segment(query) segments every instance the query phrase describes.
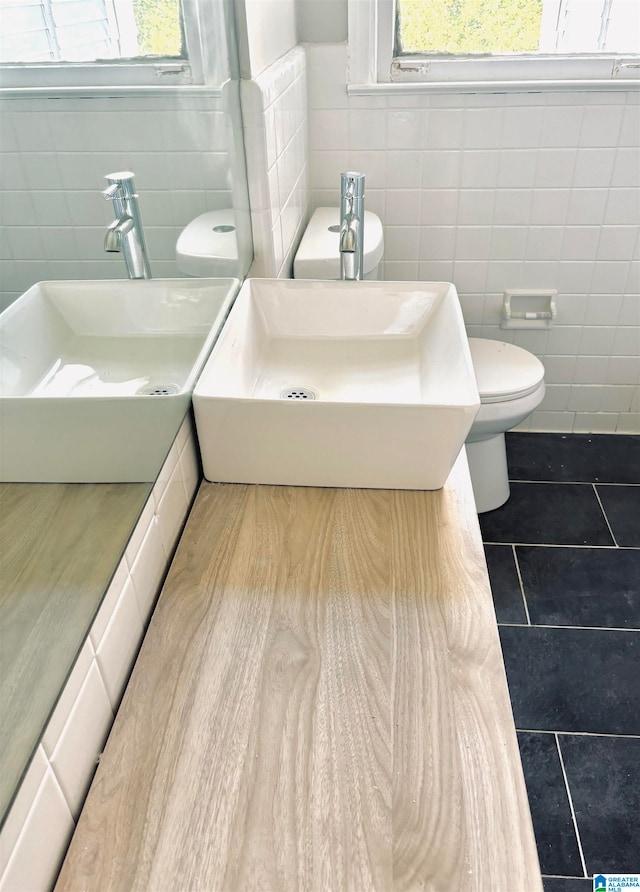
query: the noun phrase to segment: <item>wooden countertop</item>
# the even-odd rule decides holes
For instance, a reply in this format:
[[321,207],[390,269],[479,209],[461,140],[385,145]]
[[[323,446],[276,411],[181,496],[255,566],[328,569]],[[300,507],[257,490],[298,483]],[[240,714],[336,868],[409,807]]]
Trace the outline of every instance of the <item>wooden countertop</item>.
[[166,892],[261,889],[270,892],[397,890],[542,890],[540,875],[478,525],[464,456],[439,492],[328,489],[202,484],[59,878],[57,890],[144,890]]

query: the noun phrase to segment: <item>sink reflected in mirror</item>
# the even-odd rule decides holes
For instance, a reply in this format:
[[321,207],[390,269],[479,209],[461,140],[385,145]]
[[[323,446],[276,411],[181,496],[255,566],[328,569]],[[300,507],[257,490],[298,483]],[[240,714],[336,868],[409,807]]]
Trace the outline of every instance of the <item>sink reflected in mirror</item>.
[[150,482],[155,479],[170,442],[190,404],[192,388],[234,299],[240,282],[235,279],[154,280],[133,280],[45,282],[33,286],[0,316],[1,365],[0,370],[0,481],[9,482]]
[[[106,285],[127,275],[121,256],[104,252],[104,234],[114,215],[100,194],[108,171],[134,171],[153,275],[153,286],[182,272],[176,260],[176,241],[191,221],[210,211],[231,215],[237,251],[224,255],[225,265],[209,266],[204,276],[244,277],[253,255],[240,102],[239,70],[233,3],[219,0],[205,5],[208,27],[200,34],[207,48],[202,84],[177,87],[170,76],[157,78],[153,87],[118,86],[106,73],[105,86],[80,86],[85,73],[74,64],[72,87],[57,86],[60,70],[49,79],[46,63],[38,64],[43,86],[37,89],[10,88],[4,79],[0,97],[0,164],[7,173],[0,183],[2,266],[0,310],[7,308],[38,281],[99,280]],[[142,483],[0,483],[0,517],[4,550],[0,566],[0,713],[3,717],[0,739],[0,825],[41,737],[44,727],[120,562],[140,512],[154,514],[150,491],[183,421],[183,412],[173,427],[158,420],[156,457],[143,456]],[[43,416],[35,420],[28,449],[33,468],[21,478],[48,477],[44,467],[61,426],[63,400],[85,409],[84,428],[95,424],[90,413],[110,400],[130,399],[139,413],[161,410],[175,417],[175,406],[190,404],[181,394],[148,396],[64,395],[64,375],[59,375],[59,396],[38,396]],[[109,434],[131,466],[138,427],[122,411]],[[21,395],[15,402],[30,410],[36,399]],[[199,289],[205,282],[184,279],[180,287]],[[169,382],[188,390],[187,375]],[[8,415],[0,415],[0,435],[5,432]],[[107,470],[115,458],[101,451]],[[148,369],[137,369],[134,378],[143,380]],[[159,371],[164,372],[168,353],[162,353]],[[0,354],[5,355],[5,335],[1,335]],[[66,475],[73,478],[84,459]],[[74,458],[79,458],[79,444],[73,444]],[[96,469],[98,452],[89,461]],[[99,374],[93,384],[104,387]],[[147,374],[151,386],[159,379]],[[1,454],[9,441],[0,441]]]
[[442,487],[464,442],[479,407],[479,398],[456,288],[449,283],[413,282],[335,282],[252,279],[245,281],[230,316],[194,390],[194,409],[205,475],[211,481],[350,487],[434,489]]

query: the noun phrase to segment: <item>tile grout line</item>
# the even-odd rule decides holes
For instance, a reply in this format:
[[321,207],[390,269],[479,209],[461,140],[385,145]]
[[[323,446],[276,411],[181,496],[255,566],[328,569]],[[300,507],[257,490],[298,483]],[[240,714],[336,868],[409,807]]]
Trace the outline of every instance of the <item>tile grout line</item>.
[[592,485],[603,486],[622,486],[634,488],[635,487],[640,487],[640,483],[633,482],[621,483],[620,482],[616,483],[605,481],[598,481],[592,481]]
[[557,485],[562,486],[567,485],[576,486],[580,485],[589,486],[593,485],[612,486],[620,486],[639,487],[640,483],[620,483],[585,480],[568,481],[548,480],[510,478],[509,479],[510,483],[516,483]]
[[523,583],[516,551],[516,546],[512,544],[512,551],[520,587],[520,590],[523,603],[528,626],[531,627],[531,621]]
[[586,864],[576,817],[573,803],[560,746],[558,735],[554,733],[555,740],[561,768],[563,776],[574,827],[581,862],[585,878],[589,877],[587,870]]
[[579,543],[564,543],[566,544],[550,543],[505,542],[499,541],[483,540],[483,545],[514,545],[519,547],[536,548],[561,548],[584,549],[591,549],[603,551],[618,551],[622,550],[633,551],[640,551],[640,546],[599,545]]
[[640,735],[603,732],[591,732],[569,731],[547,729],[543,730],[539,729],[516,728],[518,733],[539,734],[549,734],[567,736],[591,737],[611,739],[623,739],[640,740]]
[[526,625],[522,623],[508,622],[499,622],[498,627],[505,627],[543,629],[569,630],[588,631],[604,631],[627,632],[640,632],[640,628],[634,627],[619,627],[581,626],[566,624],[557,624],[539,623]]
[[620,548],[615,537],[607,516],[605,510],[603,506],[595,483],[591,483],[592,487],[599,505],[608,528],[610,534],[616,547],[616,548]]

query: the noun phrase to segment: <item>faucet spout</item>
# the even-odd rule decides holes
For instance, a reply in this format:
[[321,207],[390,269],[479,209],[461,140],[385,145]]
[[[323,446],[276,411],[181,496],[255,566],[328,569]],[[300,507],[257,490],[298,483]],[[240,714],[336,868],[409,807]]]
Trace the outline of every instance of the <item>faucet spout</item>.
[[122,253],[130,280],[131,279],[151,278],[151,274],[138,202],[138,196],[135,190],[134,177],[133,173],[127,171],[110,174],[106,177],[109,184],[103,193],[104,198],[113,202],[115,218],[108,228],[104,240],[104,251],[111,253]]
[[346,172],[341,175],[340,237],[339,241],[341,280],[363,280],[364,212],[364,174],[355,172]]
[[342,222],[340,233],[340,253],[356,253],[358,247],[359,237],[359,222],[357,218],[350,213]]
[[118,253],[122,251],[123,237],[133,230],[134,226],[134,221],[130,216],[125,215],[119,219],[114,220],[109,226],[105,235],[104,246],[105,252]]

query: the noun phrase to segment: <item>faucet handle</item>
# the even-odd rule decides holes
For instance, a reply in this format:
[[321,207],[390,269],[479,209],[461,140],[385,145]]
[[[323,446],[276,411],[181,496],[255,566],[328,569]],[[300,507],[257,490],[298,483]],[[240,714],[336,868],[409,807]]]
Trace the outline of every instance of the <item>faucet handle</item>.
[[107,200],[112,200],[117,197],[122,197],[122,187],[120,183],[114,183],[110,185],[103,192],[103,197]]
[[124,200],[128,200],[137,196],[134,180],[134,174],[130,171],[119,171],[106,175],[106,179],[109,187],[103,193],[106,199],[120,198]]
[[348,171],[341,174],[341,197],[359,199],[364,197],[365,191],[365,174],[360,172]]

